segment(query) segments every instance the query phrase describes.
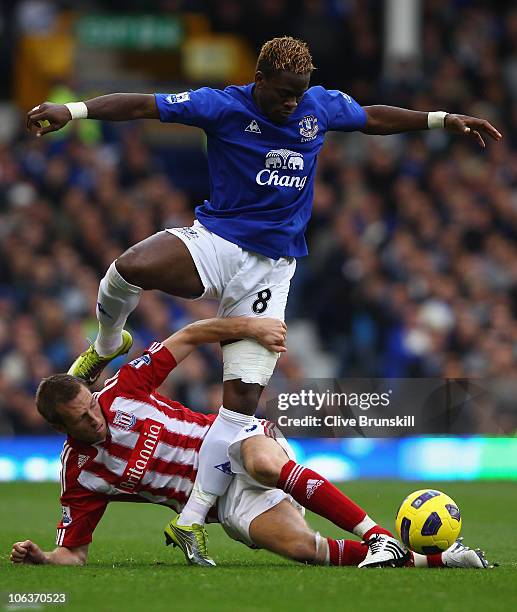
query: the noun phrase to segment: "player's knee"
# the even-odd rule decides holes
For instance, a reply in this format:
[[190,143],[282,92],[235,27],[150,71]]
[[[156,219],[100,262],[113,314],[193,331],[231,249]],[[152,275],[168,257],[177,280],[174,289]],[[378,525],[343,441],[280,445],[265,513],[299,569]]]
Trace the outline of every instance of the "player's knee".
[[276,455],[272,455],[263,451],[248,453],[243,455],[244,467],[249,475],[260,483],[266,486],[275,487],[278,481],[283,464]]
[[133,246],[127,250],[119,257],[115,260],[115,266],[118,272],[126,282],[139,287],[143,287],[145,283],[145,267],[142,263],[141,259],[135,251]]

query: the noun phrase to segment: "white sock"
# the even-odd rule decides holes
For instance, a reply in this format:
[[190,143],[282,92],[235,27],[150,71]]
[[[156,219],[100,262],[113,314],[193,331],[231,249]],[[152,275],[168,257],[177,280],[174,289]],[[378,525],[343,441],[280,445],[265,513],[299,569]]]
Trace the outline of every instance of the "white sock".
[[426,567],[427,569],[428,565],[427,557],[428,556],[412,552],[414,564],[415,567]]
[[204,492],[200,489],[196,479],[194,487],[186,504],[178,519],[178,525],[191,525],[195,523],[202,525],[205,523],[207,513],[217,500],[217,496],[209,493]]
[[178,525],[204,524],[206,516],[218,497],[224,494],[230,483],[233,475],[230,471],[230,467],[228,455],[228,446],[242,428],[252,422],[254,417],[238,413],[221,407],[217,417],[204,440],[199,453],[199,465],[194,488],[178,520]]
[[108,269],[107,273],[101,281],[99,287],[96,313],[99,323],[99,332],[94,347],[99,355],[104,356],[114,353],[122,344],[121,334],[129,315],[137,306],[142,289],[125,281],[116,268],[114,261]]
[[377,523],[367,515],[366,515],[362,521],[356,525],[353,529],[353,533],[358,536],[361,537],[369,530],[377,525]]

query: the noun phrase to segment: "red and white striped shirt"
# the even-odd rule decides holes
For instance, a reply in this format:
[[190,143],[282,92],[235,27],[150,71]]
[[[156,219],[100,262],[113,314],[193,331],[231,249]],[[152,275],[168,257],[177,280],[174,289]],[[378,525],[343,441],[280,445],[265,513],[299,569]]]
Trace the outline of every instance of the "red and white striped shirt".
[[108,423],[108,434],[105,441],[91,445],[69,438],[65,442],[61,456],[61,490],[62,518],[58,526],[56,544],[74,548],[91,542],[93,532],[110,501],[150,502],[169,506],[179,512],[183,507],[192,489],[197,472],[199,448],[216,416],[197,413],[155,392],[176,365],[174,357],[161,343],[153,343],[142,356],[123,366],[96,396]]

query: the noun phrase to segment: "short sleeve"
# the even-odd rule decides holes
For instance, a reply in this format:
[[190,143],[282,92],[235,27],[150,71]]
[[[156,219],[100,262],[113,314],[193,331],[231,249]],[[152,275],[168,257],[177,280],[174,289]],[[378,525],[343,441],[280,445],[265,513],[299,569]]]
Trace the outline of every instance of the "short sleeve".
[[328,130],[349,131],[361,130],[365,127],[367,119],[366,114],[362,106],[357,103],[351,96],[338,90],[327,90],[328,100]]
[[175,359],[168,349],[161,343],[155,342],[139,357],[126,364],[119,370],[116,388],[117,394],[126,394],[132,397],[136,397],[140,394],[148,395],[156,390],[164,381],[177,364]]
[[199,89],[175,94],[168,94],[156,93],[155,98],[161,122],[174,122],[199,127],[209,131],[217,126],[228,104],[225,94],[220,90],[204,87]]
[[64,495],[61,498],[61,505],[62,515],[57,528],[56,545],[72,548],[88,544],[92,541],[92,535],[96,527],[103,515],[107,505],[108,501],[85,490],[84,493]]
[[61,518],[57,526],[56,545],[72,548],[88,544],[92,541],[92,534],[103,515],[109,500],[104,496],[88,490],[81,486],[77,480],[83,464],[89,460],[89,456],[70,446],[67,441],[64,447],[61,459],[62,463],[61,472]]

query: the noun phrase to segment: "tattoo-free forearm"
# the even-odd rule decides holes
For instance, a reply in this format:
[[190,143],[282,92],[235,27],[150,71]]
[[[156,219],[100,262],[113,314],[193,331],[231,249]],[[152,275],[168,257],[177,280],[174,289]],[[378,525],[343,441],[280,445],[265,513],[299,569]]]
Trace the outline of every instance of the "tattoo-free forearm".
[[367,122],[365,128],[361,131],[367,134],[377,134],[382,135],[399,133],[413,131],[428,129],[428,112],[415,111],[396,107],[379,105],[364,107],[367,117]]
[[198,345],[208,343],[216,343],[225,340],[241,339],[250,335],[250,319],[243,317],[235,317],[233,318],[217,318],[201,320],[191,324],[182,330],[189,342],[194,345]]
[[251,326],[249,320],[242,317],[218,319],[217,318],[201,320],[191,324],[182,329],[163,341],[163,345],[171,352],[178,364],[184,359],[199,345],[249,337]]
[[88,118],[100,120],[113,121],[121,121],[148,118],[159,118],[158,110],[156,106],[154,95],[150,94],[128,93],[115,93],[101,96],[85,101],[88,111]]

